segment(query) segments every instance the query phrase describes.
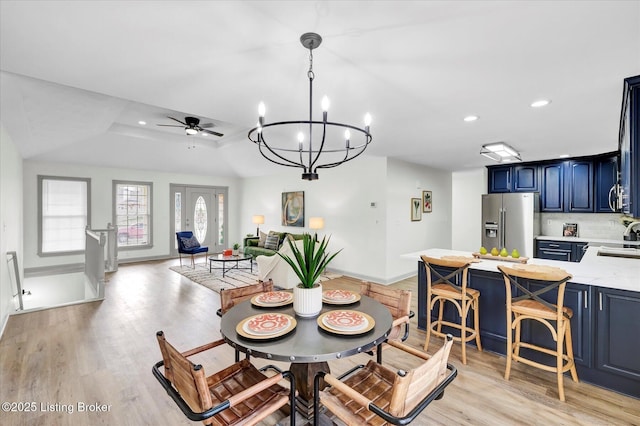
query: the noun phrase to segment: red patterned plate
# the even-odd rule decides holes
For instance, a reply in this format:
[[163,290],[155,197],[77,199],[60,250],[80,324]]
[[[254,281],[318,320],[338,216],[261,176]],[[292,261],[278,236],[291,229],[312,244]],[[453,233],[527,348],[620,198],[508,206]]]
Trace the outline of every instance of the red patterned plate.
[[343,302],[355,301],[357,295],[352,292],[345,290],[336,289],[334,290],[327,290],[323,292],[323,299],[333,302]]
[[256,315],[247,319],[243,327],[244,331],[249,334],[258,335],[270,335],[279,333],[288,327],[290,323],[289,317],[281,314],[259,314],[261,315]]
[[292,293],[288,292],[280,291],[269,292],[263,293],[257,296],[256,301],[261,304],[268,305],[278,305],[290,301],[293,297]]
[[322,318],[325,325],[333,329],[343,331],[354,331],[366,328],[368,325],[368,320],[361,314],[355,311],[337,310],[339,311],[332,311],[328,313]]

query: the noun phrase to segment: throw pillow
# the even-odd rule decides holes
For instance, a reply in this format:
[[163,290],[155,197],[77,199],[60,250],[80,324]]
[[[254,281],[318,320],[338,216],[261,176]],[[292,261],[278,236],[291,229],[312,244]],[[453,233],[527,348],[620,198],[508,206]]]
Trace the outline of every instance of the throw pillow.
[[187,249],[188,249],[200,247],[200,243],[194,235],[192,235],[192,236],[188,238],[184,237],[181,237],[181,241],[186,250]]
[[277,235],[268,235],[265,243],[264,248],[273,250],[277,250],[278,248],[279,243],[279,239]]
[[261,231],[260,230],[259,235],[258,247],[264,247],[266,241],[267,235],[267,234]]

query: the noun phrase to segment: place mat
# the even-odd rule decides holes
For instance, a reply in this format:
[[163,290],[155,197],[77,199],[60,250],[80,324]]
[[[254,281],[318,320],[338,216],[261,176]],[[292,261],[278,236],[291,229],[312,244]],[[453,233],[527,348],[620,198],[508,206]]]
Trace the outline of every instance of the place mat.
[[291,292],[281,291],[273,291],[256,295],[251,298],[251,303],[256,306],[263,307],[276,307],[285,306],[293,303],[293,295]]
[[[323,313],[317,318],[317,323],[320,328],[332,334],[344,336],[349,336],[365,334],[373,329],[375,325],[375,320],[369,315],[362,312],[349,310],[339,311],[336,310]],[[326,319],[329,316],[333,316],[335,320],[336,315],[340,316],[340,314],[345,314],[351,316],[359,316],[366,320],[367,325],[362,328],[350,330],[345,328],[340,330],[329,325]]]
[[262,314],[254,315],[243,320],[236,326],[236,331],[239,336],[249,339],[256,340],[266,340],[281,337],[294,330],[297,324],[295,318],[287,314],[273,313]]
[[334,289],[336,290],[327,290],[323,291],[323,298],[322,296],[323,303],[338,305],[346,305],[355,303],[359,301],[362,296],[358,293],[357,293],[346,290]]
[[494,256],[490,254],[487,254],[483,255],[479,253],[472,253],[472,255],[476,258],[486,259],[498,261],[502,261],[520,263],[526,264],[527,263],[529,259],[528,257],[524,257],[514,258],[510,256],[504,257],[497,255],[499,256]]

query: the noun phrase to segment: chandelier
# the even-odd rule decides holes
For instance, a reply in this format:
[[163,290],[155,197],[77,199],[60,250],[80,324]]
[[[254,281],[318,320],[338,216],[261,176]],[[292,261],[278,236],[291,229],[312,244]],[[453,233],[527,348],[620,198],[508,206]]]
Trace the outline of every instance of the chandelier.
[[[329,100],[325,95],[321,101],[322,112],[322,121],[313,121],[313,81],[315,76],[313,70],[313,50],[321,44],[322,40],[321,36],[315,33],[305,33],[299,38],[302,45],[309,50],[309,69],[307,73],[309,81],[309,120],[282,121],[271,123],[265,123],[265,104],[261,102],[258,109],[259,118],[257,126],[249,131],[248,136],[249,140],[256,144],[262,156],[276,164],[289,167],[303,168],[302,180],[318,180],[318,169],[330,168],[338,166],[357,157],[363,153],[372,139],[370,132],[371,115],[367,113],[364,119],[364,129],[353,125],[328,121]],[[351,139],[351,131],[363,138],[360,142],[353,143]],[[297,146],[293,137],[289,138],[288,134],[293,134],[297,130]]]

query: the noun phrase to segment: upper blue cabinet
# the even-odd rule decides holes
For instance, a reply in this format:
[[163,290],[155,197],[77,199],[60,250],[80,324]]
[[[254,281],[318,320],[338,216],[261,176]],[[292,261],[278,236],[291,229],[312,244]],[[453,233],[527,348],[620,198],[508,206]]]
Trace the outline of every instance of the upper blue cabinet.
[[640,217],[640,75],[624,79],[624,85],[619,136],[620,164],[622,201],[622,212],[636,217]]
[[617,199],[618,195],[617,191],[618,175],[619,168],[617,155],[602,156],[594,162],[595,182],[595,190],[594,209],[596,213],[615,212],[619,211]]
[[493,193],[518,192],[535,192],[539,191],[539,174],[537,165],[511,165],[507,166],[495,166],[489,167],[488,192]]

